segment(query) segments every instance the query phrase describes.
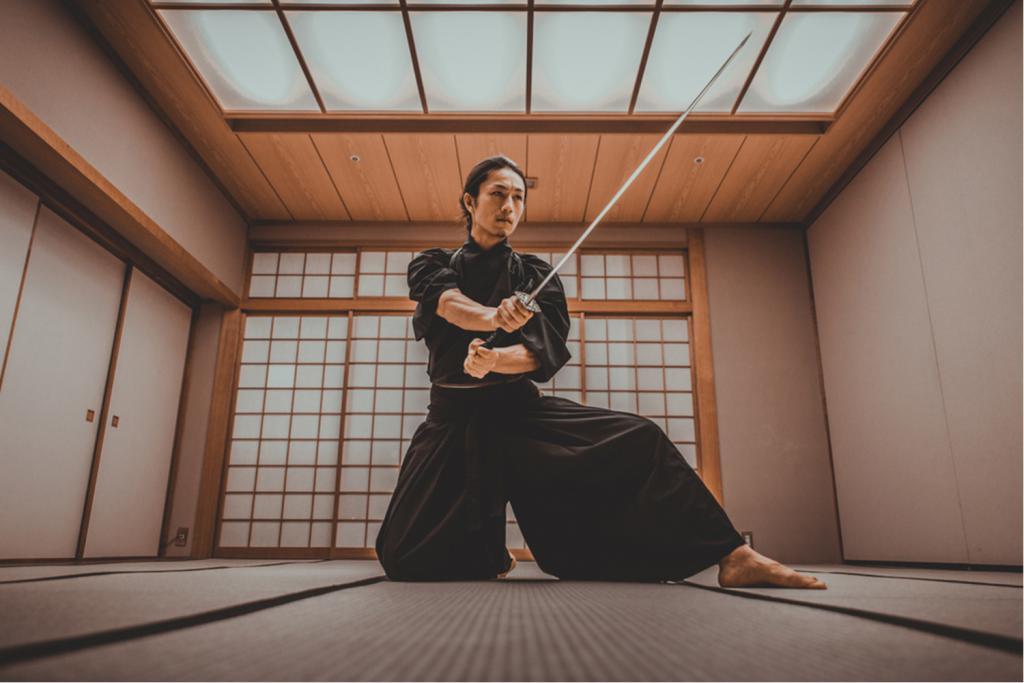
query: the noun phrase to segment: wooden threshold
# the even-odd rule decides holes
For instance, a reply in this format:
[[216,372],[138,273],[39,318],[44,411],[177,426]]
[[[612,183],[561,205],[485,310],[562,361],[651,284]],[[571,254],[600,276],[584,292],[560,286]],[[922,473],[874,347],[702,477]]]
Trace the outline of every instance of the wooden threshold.
[[[342,133],[365,132],[390,133],[426,133],[613,134],[664,133],[678,117],[674,114],[648,114],[614,115],[599,114],[575,115],[520,114],[516,115],[394,114],[307,115],[297,114],[288,115],[228,113],[224,118],[235,133]],[[826,133],[834,118],[827,115],[795,115],[781,116],[751,115],[695,115],[688,118],[675,134],[820,135]]]
[[0,84],[0,140],[40,172],[78,201],[198,296],[232,307],[238,306],[239,296],[188,252],[155,222],[9,91]]
[[[375,247],[422,249],[423,244],[459,245],[466,239],[465,229],[454,222],[265,222],[250,225],[249,234],[250,245],[255,250]],[[698,227],[710,230],[721,228],[744,228],[802,230],[803,226],[798,223],[609,223],[602,223],[587,239],[584,248],[636,248],[669,249],[686,247],[686,229]],[[584,223],[527,223],[520,224],[510,241],[519,250],[523,244],[536,249],[546,247],[563,250],[574,243],[588,225]]]

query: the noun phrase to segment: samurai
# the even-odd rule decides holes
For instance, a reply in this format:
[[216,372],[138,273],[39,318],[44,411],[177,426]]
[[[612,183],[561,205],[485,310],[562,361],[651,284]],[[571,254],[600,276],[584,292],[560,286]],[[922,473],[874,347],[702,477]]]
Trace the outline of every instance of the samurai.
[[[467,175],[460,201],[467,237],[460,248],[431,248],[416,255],[407,267],[410,298],[417,303],[412,322],[415,339],[425,341],[429,354],[430,401],[426,418],[415,431],[401,465],[398,480],[374,546],[388,578],[398,581],[486,580],[505,577],[516,563],[506,546],[506,506],[510,503],[527,544],[541,571],[566,580],[646,581],[681,580],[718,563],[718,582],[722,587],[759,586],[823,589],[825,584],[754,551],[742,538],[712,494],[657,423],[639,415],[576,403],[566,398],[541,394],[536,384],[550,380],[571,357],[567,343],[570,321],[564,289],[556,272],[528,306],[513,292],[529,290],[551,273],[552,266],[539,257],[515,251],[509,242],[525,210],[527,191],[524,172],[506,156],[484,158]],[[490,349],[483,340],[499,329],[502,334]]]

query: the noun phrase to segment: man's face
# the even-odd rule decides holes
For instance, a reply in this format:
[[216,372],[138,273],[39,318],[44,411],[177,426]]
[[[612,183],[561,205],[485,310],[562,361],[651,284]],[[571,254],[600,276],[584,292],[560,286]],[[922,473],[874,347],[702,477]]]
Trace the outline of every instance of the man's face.
[[474,230],[478,230],[499,241],[511,235],[515,230],[525,208],[525,188],[522,178],[509,168],[500,168],[490,172],[486,180],[481,184],[478,196],[474,199],[468,192],[464,196],[464,201],[473,216]]

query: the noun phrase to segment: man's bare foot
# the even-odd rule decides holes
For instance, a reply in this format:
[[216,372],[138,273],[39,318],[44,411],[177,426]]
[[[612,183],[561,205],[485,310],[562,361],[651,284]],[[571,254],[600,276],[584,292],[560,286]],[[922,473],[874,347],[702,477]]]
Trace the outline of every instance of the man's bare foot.
[[826,584],[814,577],[799,573],[755,551],[748,545],[744,544],[733,551],[719,562],[718,584],[723,587],[760,587],[769,586],[805,589],[827,589]]
[[509,557],[511,561],[508,569],[503,572],[498,574],[497,577],[499,579],[505,578],[508,574],[512,572],[516,566],[517,563],[515,557],[509,552]]

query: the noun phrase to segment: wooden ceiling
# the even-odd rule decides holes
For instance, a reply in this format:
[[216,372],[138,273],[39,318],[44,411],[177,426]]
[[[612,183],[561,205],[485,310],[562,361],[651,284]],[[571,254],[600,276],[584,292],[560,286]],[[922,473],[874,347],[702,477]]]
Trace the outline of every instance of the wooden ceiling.
[[[435,132],[394,132],[396,127],[361,120],[359,132],[331,132],[321,127],[293,133],[231,126],[144,0],[95,1],[73,0],[73,9],[123,64],[156,110],[179,134],[250,223],[299,221],[428,222],[456,221],[462,177],[479,158],[501,152],[520,162],[539,184],[529,191],[526,221],[578,223],[593,218],[660,137],[657,133],[626,133],[620,120],[605,132],[529,132],[515,117],[492,118],[495,132],[482,132],[479,118],[467,133],[438,124]],[[743,122],[716,131],[713,127],[687,126],[662,150],[605,219],[623,223],[803,223],[877,135],[983,12],[1000,3],[977,0],[924,0],[917,4],[895,39],[879,57],[823,134],[813,126],[743,126]]]

